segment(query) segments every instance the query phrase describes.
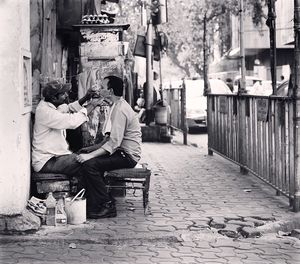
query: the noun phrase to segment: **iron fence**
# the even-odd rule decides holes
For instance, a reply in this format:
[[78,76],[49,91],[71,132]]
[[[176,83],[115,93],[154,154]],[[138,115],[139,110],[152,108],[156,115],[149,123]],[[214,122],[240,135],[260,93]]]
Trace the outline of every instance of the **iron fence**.
[[295,164],[294,151],[294,137],[293,122],[294,118],[293,109],[293,102],[290,98],[273,96],[267,97],[242,95],[244,96],[230,95],[208,95],[208,144],[209,154],[215,152],[241,166],[243,171],[248,171],[267,183],[277,190],[277,194],[282,194],[290,198],[290,203],[293,203],[296,190],[295,185],[296,176],[294,168]]

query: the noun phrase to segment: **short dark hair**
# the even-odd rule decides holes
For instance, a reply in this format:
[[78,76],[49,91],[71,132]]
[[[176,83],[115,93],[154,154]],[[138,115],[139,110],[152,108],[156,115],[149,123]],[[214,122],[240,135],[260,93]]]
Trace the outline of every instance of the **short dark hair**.
[[116,76],[110,75],[111,76],[107,76],[103,79],[108,79],[108,89],[112,89],[114,94],[114,95],[118,96],[122,96],[123,94],[123,80],[120,78]]

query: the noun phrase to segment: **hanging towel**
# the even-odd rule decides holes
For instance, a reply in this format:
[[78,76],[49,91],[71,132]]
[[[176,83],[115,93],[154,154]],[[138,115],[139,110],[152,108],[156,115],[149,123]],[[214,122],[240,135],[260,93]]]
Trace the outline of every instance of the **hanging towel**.
[[105,133],[110,133],[111,131],[111,115],[115,106],[115,103],[110,107],[108,115],[104,123],[102,131],[103,135],[107,134]]

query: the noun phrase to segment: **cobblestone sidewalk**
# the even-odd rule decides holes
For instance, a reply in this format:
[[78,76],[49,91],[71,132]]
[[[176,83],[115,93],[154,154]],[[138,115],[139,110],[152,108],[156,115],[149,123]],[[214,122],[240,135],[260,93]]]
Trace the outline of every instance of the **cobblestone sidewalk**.
[[21,236],[0,236],[0,263],[166,263],[226,263],[230,264],[247,263],[258,263],[293,264],[300,263],[300,240],[287,236],[283,233],[270,233],[257,237],[246,238],[239,232],[233,237],[224,236],[218,232],[221,228],[212,224],[212,220],[228,224],[228,221],[241,221],[235,224],[240,227],[242,222],[251,217],[253,224],[255,219],[263,222],[285,220],[296,216],[290,210],[287,199],[275,195],[275,191],[251,175],[241,175],[237,166],[216,155],[208,157],[206,148],[198,148],[177,143],[168,144],[160,143],[143,143],[143,161],[148,163],[152,171],[150,193],[150,207],[147,215],[143,215],[143,210],[141,193],[128,193],[126,197],[117,200],[118,217],[112,219],[92,220],[83,225],[62,227],[44,227],[35,234],[29,234]]

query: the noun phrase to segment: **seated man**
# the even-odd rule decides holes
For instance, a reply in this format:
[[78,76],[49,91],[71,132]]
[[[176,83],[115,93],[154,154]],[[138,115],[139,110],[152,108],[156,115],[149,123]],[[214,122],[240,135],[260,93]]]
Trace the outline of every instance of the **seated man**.
[[66,137],[66,129],[75,129],[88,120],[88,114],[103,101],[103,98],[99,99],[94,99],[85,107],[81,107],[85,102],[91,98],[93,93],[90,89],[85,96],[79,100],[70,104],[66,104],[68,97],[67,93],[70,89],[70,84],[63,84],[57,81],[52,81],[47,83],[43,90],[44,100],[41,100],[36,109],[35,120],[33,131],[32,152],[32,164],[34,171],[48,173],[61,173],[69,175],[73,175],[77,173],[81,166],[75,159],[76,155],[71,152],[65,137]]
[[87,205],[87,214],[88,218],[93,218],[116,217],[116,210],[114,200],[109,194],[106,189],[104,178],[104,172],[115,169],[128,168],[133,168],[140,159],[141,151],[141,130],[137,114],[133,110],[129,104],[123,98],[123,80],[115,76],[109,76],[104,78],[103,84],[105,88],[109,90],[110,94],[105,98],[112,102],[112,103],[104,129],[106,132],[110,131],[110,135],[104,141],[97,145],[82,149],[83,153],[78,155],[77,159],[82,165],[80,172],[83,187],[86,189]]

